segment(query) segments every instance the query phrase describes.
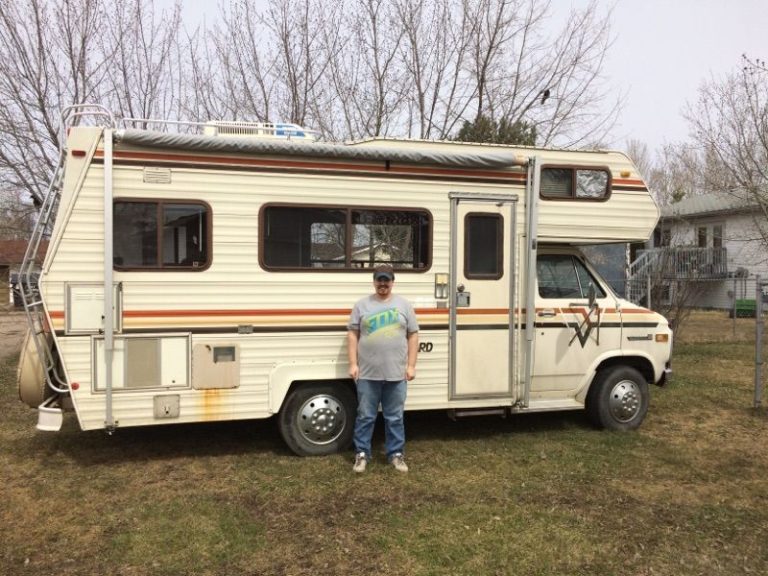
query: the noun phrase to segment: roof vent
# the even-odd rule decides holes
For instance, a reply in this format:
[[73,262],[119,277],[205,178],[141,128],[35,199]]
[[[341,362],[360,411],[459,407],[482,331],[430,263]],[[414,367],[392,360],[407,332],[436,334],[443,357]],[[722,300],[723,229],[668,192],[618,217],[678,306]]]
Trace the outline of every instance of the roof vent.
[[296,124],[284,123],[258,122],[230,121],[210,121],[205,124],[204,134],[208,136],[224,136],[229,137],[283,139],[292,140],[315,141],[320,137],[317,131],[306,129]]

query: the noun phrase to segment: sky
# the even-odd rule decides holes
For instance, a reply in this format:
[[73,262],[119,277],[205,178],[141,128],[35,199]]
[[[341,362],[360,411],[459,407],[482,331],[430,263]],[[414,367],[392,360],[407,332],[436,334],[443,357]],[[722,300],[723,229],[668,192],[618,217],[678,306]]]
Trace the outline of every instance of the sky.
[[[743,54],[768,60],[768,0],[597,0],[599,12],[604,13],[612,9],[611,22],[614,41],[607,56],[603,73],[608,87],[625,96],[625,103],[618,121],[607,142],[612,147],[622,147],[630,138],[647,144],[651,152],[660,151],[665,144],[684,142],[688,137],[688,126],[682,114],[686,106],[695,104],[699,88],[703,82],[719,78],[740,68]],[[196,25],[204,16],[209,24],[218,11],[218,1],[183,0],[185,20]],[[572,7],[583,8],[591,0],[551,0],[553,32],[561,26]]]
[[[701,84],[706,81],[719,78],[742,67],[741,54],[768,60],[768,0],[621,0],[615,1],[599,0],[600,9],[608,9],[613,5],[612,28],[615,40],[609,52],[604,72],[609,84],[626,95],[626,101],[618,125],[612,135],[616,145],[631,138],[645,142],[653,152],[667,143],[680,142],[688,139],[688,126],[682,114],[687,104],[695,104]],[[568,10],[565,3],[579,7],[587,4],[587,0],[553,0],[554,9]]]

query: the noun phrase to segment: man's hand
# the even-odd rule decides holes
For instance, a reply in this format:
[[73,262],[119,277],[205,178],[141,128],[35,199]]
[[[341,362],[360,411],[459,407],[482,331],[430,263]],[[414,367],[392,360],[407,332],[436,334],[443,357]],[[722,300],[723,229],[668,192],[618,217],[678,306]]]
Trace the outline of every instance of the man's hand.
[[415,367],[408,366],[406,369],[406,379],[407,381],[411,381],[415,378],[416,370],[415,372]]
[[348,347],[349,375],[356,383],[359,376],[358,355],[359,330],[349,330],[347,340]]

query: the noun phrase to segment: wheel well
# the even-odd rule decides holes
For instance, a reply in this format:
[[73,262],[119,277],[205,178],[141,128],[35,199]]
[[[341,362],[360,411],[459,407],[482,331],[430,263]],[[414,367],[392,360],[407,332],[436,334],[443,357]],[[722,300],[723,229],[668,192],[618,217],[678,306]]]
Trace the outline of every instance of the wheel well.
[[352,393],[356,395],[356,388],[353,381],[350,379],[324,379],[322,380],[296,380],[292,382],[285,396],[283,403],[284,405],[286,399],[298,388],[313,385],[327,385],[342,386],[352,391]]
[[648,359],[638,356],[619,356],[607,359],[600,364],[596,370],[595,378],[605,369],[617,366],[628,366],[638,370],[649,384],[654,384],[654,367]]

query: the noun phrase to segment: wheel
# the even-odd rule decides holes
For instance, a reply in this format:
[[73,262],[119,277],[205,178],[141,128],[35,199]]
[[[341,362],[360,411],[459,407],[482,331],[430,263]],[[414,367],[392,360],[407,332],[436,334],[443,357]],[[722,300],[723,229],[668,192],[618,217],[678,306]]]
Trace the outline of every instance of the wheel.
[[633,430],[640,426],[646,415],[649,404],[649,387],[647,382],[640,372],[630,366],[614,366],[599,372],[589,391],[586,409],[591,420],[597,427],[615,430]]
[[278,417],[279,432],[287,445],[295,454],[302,456],[314,456],[331,454],[348,449],[352,440],[356,409],[356,396],[350,387],[342,383],[308,384],[297,387],[288,396]]

